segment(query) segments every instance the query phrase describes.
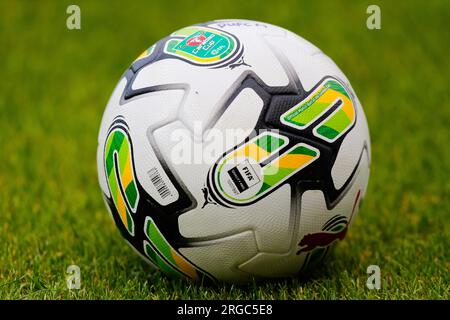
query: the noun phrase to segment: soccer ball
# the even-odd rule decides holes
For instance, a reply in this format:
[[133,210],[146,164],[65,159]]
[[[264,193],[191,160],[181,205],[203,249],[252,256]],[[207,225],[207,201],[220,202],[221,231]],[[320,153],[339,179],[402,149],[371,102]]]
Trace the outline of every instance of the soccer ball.
[[292,276],[315,268],[334,244],[345,237],[348,227],[355,217],[366,191],[369,176],[370,144],[367,122],[361,105],[346,77],[333,61],[313,45],[290,31],[266,23],[244,20],[218,20],[182,28],[148,48],[128,68],[116,87],[104,112],[98,139],[98,175],[105,202],[117,226],[128,243],[150,264],[170,275],[192,278],[243,282],[255,278],[271,278]]

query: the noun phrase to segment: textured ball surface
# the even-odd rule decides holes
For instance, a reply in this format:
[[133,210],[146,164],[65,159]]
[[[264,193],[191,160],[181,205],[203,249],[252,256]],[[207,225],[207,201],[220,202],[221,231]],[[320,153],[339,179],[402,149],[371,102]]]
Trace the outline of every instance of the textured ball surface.
[[346,77],[333,61],[312,44],[289,31],[266,23],[244,20],[219,20],[187,27],[177,31],[153,45],[134,61],[117,85],[104,112],[98,139],[98,177],[105,201],[117,226],[126,240],[148,262],[170,275],[199,279],[204,277],[228,281],[247,281],[253,278],[267,278],[291,276],[315,267],[337,241],[343,240],[365,194],[369,176],[370,144],[367,122],[361,105]]

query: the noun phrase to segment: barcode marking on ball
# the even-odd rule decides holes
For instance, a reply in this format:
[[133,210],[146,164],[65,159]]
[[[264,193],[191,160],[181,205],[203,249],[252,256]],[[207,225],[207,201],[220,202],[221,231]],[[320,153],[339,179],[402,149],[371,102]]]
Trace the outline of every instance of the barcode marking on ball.
[[148,171],[148,174],[150,178],[150,179],[162,199],[164,199],[169,196],[172,196],[172,194],[165,182],[161,176],[158,170],[155,167]]

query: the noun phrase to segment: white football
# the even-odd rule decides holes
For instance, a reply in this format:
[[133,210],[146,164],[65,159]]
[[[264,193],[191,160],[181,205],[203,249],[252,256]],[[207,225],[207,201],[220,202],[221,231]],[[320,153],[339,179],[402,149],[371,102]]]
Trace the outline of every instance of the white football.
[[369,176],[370,144],[367,122],[361,105],[347,78],[331,59],[310,43],[292,32],[266,23],[246,20],[218,20],[182,28],[151,46],[131,64],[115,88],[104,112],[98,139],[98,178],[106,204],[123,237],[148,262],[169,275],[243,282],[255,278],[288,277],[311,270],[324,258],[332,245],[345,237],[348,227],[355,217],[366,191]]

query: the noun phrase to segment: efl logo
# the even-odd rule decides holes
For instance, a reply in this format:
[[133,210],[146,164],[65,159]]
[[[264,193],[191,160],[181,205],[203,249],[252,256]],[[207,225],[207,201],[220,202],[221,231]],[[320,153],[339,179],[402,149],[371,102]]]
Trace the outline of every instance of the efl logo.
[[186,44],[189,46],[197,46],[203,44],[203,42],[206,40],[206,36],[202,34],[195,36],[189,39]]

